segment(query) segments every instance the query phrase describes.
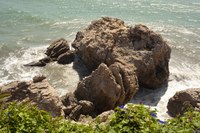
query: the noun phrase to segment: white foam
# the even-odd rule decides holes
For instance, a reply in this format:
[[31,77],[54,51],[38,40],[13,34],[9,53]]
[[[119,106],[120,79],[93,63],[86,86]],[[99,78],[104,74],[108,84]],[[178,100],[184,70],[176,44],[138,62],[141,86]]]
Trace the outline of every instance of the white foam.
[[158,110],[158,118],[164,120],[170,118],[170,117],[167,113],[167,104],[169,99],[178,91],[179,91],[191,88],[200,88],[200,73],[199,68],[200,70],[200,64],[191,64],[179,63],[182,61],[175,60],[177,61],[172,60],[170,64],[170,76],[168,84],[168,86],[164,86],[160,88],[155,90],[151,90],[143,88],[141,92],[140,90],[136,96],[129,102],[136,103],[142,103],[145,105],[149,106]]
[[0,79],[0,84],[2,84],[15,80],[28,80],[32,79],[32,77],[39,74],[40,72],[40,68],[34,67],[24,67],[24,63],[25,64],[29,63],[35,60],[41,59],[44,55],[42,51],[43,51],[44,47],[33,47],[35,48],[24,49],[20,50],[15,53],[10,53],[8,58],[6,58],[0,66],[4,72],[5,71],[7,73],[5,76]]

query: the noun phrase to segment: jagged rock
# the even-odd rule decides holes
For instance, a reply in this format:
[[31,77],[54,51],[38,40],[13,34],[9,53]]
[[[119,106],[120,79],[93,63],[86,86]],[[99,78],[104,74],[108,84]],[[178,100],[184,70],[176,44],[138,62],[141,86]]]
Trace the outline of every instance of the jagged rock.
[[78,32],[72,46],[76,49],[77,53],[81,58],[87,67],[92,71],[96,69],[102,62],[109,66],[113,64],[117,61],[122,61],[126,64],[130,64],[136,67],[131,67],[136,73],[140,85],[149,88],[156,88],[160,87],[163,83],[167,82],[169,74],[168,64],[170,57],[171,49],[162,38],[160,35],[150,30],[144,25],[137,25],[134,27],[129,27],[125,25],[123,21],[115,18],[103,17],[102,19],[92,22],[85,30]]
[[94,111],[94,106],[92,102],[84,100],[80,100],[79,102],[79,106],[80,104],[82,106],[81,113],[81,114],[85,115],[90,114]]
[[69,116],[69,115],[72,111],[77,105],[78,104],[73,104],[66,106],[65,110],[64,108],[65,117]]
[[25,66],[29,66],[31,67],[36,66],[41,67],[46,66],[46,63],[38,61],[35,61],[31,62],[27,64],[23,65]]
[[57,62],[60,64],[68,64],[72,62],[73,61],[74,61],[75,56],[75,52],[73,51],[68,51],[62,54],[57,58]]
[[200,88],[195,88],[197,89],[189,89],[177,92],[176,93],[172,98],[170,98],[167,106],[169,114],[172,116],[177,116],[179,114],[184,114],[185,110],[186,112],[188,108],[191,109],[193,109],[197,111],[200,111]]
[[67,93],[66,94],[66,95],[61,98],[62,100],[62,102],[66,107],[73,104],[78,104],[78,103],[77,99],[76,99],[74,94],[71,92]]
[[46,64],[51,62],[53,60],[48,56],[46,57],[45,57],[39,60],[39,62],[45,63]]
[[[60,99],[62,99],[62,101],[63,105],[67,108],[64,109],[65,115],[66,117],[71,118],[71,117],[74,119],[75,117],[73,117],[72,116],[75,116],[73,115],[72,114],[74,113],[72,113],[74,109],[78,106],[81,106],[81,110],[77,112],[76,112],[76,118],[81,115],[81,114],[86,115],[91,114],[94,110],[94,106],[92,102],[84,100],[78,101],[73,93],[70,92],[68,93]],[[71,116],[69,115],[71,114]]]
[[77,105],[71,112],[69,116],[70,119],[77,120],[81,113],[82,106],[81,105]]
[[38,66],[42,67],[46,65],[48,63],[53,62],[51,61],[56,61],[60,64],[68,64],[72,62],[74,60],[75,56],[75,51],[71,51],[69,47],[69,45],[67,41],[65,39],[61,38],[62,39],[59,39],[53,42],[47,49],[45,53],[48,56],[46,57],[45,57],[39,60],[40,61],[36,61],[23,65],[26,66]]
[[106,111],[97,116],[98,119],[100,123],[106,122],[109,118],[114,112],[114,110],[109,110],[107,111]]
[[43,75],[40,75],[38,76],[33,77],[33,83],[40,82],[45,79],[47,78]]
[[31,101],[31,105],[32,104],[36,105],[39,109],[48,111],[49,112],[53,115],[51,116],[64,116],[64,112],[63,111],[64,107],[55,89],[52,87],[50,85],[47,81],[48,80],[44,79],[36,82],[23,82],[15,81],[5,85],[1,86],[0,85],[0,90],[3,92],[10,92],[11,94],[11,95],[6,101],[6,102],[17,101]]
[[55,41],[48,47],[46,52],[44,53],[51,58],[56,60],[60,55],[68,51],[69,49],[69,45],[67,41],[63,38],[61,38]]
[[[90,101],[94,104],[96,113],[100,113],[104,111],[112,109],[116,106],[124,103],[125,99],[128,99],[128,96],[131,95],[130,97],[132,97],[137,90],[138,88],[137,81],[135,77],[134,79],[134,75],[129,75],[128,71],[122,68],[118,68],[122,71],[120,76],[124,76],[121,78],[125,79],[125,81],[121,81],[123,85],[124,86],[120,86],[120,82],[118,85],[118,82],[112,72],[107,66],[107,65],[102,63],[99,66],[92,74],[84,79],[80,82],[79,83],[77,88],[74,93],[77,99],[80,100],[86,100]],[[122,88],[122,87],[126,87],[127,89]],[[133,76],[130,79],[129,76]],[[133,74],[135,73],[130,73]]]
[[45,57],[43,58],[38,61],[34,61],[30,63],[23,65],[26,66],[32,66],[30,67],[36,66],[41,67],[46,66],[46,64],[52,61],[50,57]]

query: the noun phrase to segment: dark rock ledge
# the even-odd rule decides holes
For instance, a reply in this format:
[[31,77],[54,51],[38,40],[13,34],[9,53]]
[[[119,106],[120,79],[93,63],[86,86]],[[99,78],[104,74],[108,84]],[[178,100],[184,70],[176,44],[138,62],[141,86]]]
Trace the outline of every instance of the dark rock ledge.
[[[163,39],[160,34],[154,32],[144,25],[140,24],[133,27],[126,26],[122,20],[115,18],[104,17],[96,21],[94,21],[85,29],[78,32],[75,39],[71,45],[76,50],[71,50],[67,41],[62,38],[52,43],[47,49],[46,54],[48,56],[38,61],[27,64],[24,66],[45,66],[48,62],[56,61],[61,64],[66,64],[71,63],[74,59],[75,55],[79,57],[89,70],[91,74],[80,81],[74,92],[66,94],[65,96],[60,99],[57,95],[55,89],[51,88],[44,77],[35,77],[33,81],[27,82],[15,82],[2,86],[3,90],[6,91],[12,92],[12,96],[8,101],[18,100],[17,101],[28,99],[34,99],[33,102],[41,108],[46,110],[56,115],[63,115],[63,111],[66,117],[72,119],[77,120],[88,114],[93,117],[105,111],[112,110],[114,107],[122,105],[128,102],[135,94],[141,86],[153,89],[159,88],[160,86],[168,81],[169,73],[168,65],[170,57],[171,49]],[[110,114],[109,112],[107,113],[103,113],[103,119],[105,114]]]

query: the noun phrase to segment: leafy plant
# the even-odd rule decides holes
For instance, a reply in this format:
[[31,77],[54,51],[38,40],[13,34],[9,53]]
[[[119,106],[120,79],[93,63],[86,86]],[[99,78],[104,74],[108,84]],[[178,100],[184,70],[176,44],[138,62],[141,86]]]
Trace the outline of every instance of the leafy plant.
[[111,119],[109,124],[105,125],[98,129],[102,132],[104,132],[119,133],[117,132],[124,133],[139,133],[154,132],[152,133],[160,132],[160,128],[161,126],[158,121],[158,120],[151,116],[150,112],[151,112],[149,108],[147,108],[142,105],[132,105],[128,104],[126,108],[119,108],[119,107],[115,109],[115,113]]
[[114,114],[109,118],[107,122],[103,124],[97,119],[92,124],[88,125],[81,124],[73,121],[67,120],[62,117],[58,117],[54,118],[47,112],[42,110],[38,110],[38,108],[34,106],[29,103],[11,103],[5,108],[0,109],[0,133],[198,133],[200,129],[200,112],[192,111],[188,111],[184,116],[180,116],[171,119],[165,122],[161,121],[162,120],[157,119],[155,110],[153,111],[146,107],[142,105],[137,105],[129,104],[125,107],[117,107]]

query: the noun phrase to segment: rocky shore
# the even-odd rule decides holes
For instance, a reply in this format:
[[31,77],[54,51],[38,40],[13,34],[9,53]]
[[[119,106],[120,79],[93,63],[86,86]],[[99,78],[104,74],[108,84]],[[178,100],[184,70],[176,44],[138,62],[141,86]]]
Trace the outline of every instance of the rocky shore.
[[[90,75],[83,78],[78,84],[74,92],[67,93],[66,95],[61,98],[58,95],[55,88],[51,87],[47,81],[45,76],[35,76],[32,81],[27,82],[17,81],[1,86],[0,87],[1,92],[10,92],[11,95],[6,102],[15,101],[31,101],[32,104],[37,105],[39,109],[45,110],[49,112],[54,116],[63,116],[75,120],[83,120],[86,115],[94,117],[102,113],[103,117],[104,117],[105,112],[113,109],[118,106],[124,105],[134,97],[140,87],[145,87],[151,89],[157,89],[168,82],[169,74],[169,64],[171,49],[161,35],[149,29],[147,26],[140,24],[133,27],[127,26],[121,19],[105,17],[92,22],[88,27],[83,30],[78,32],[75,39],[71,45],[74,49],[70,49],[68,41],[62,38],[55,41],[48,47],[45,53],[47,57],[24,65],[30,67],[38,66],[42,67],[51,62],[56,61],[57,63],[65,65],[74,61],[75,56],[79,57],[90,72]],[[185,111],[179,108],[183,107],[184,103],[186,102],[192,105],[196,110],[200,109],[200,94],[199,89],[195,89],[193,94],[193,90],[178,93],[174,98],[170,99],[168,106],[169,112],[174,116]],[[112,111],[106,113],[109,115]],[[186,94],[188,98],[184,98]],[[180,99],[182,99],[180,104]]]

